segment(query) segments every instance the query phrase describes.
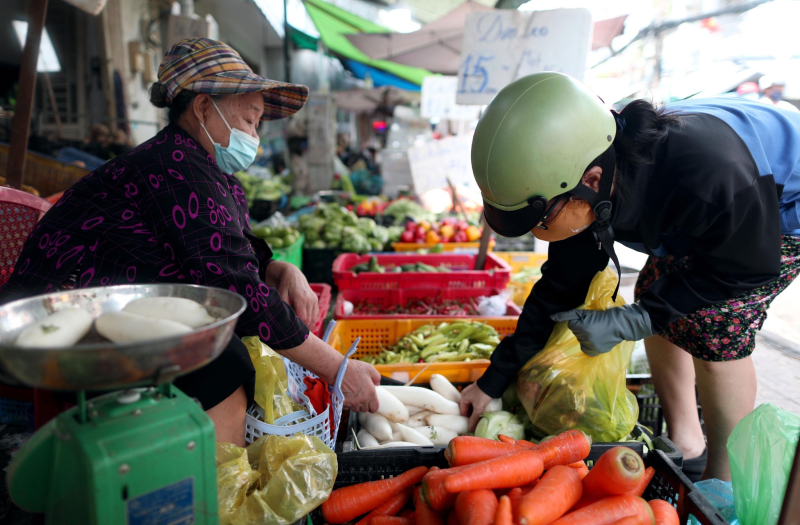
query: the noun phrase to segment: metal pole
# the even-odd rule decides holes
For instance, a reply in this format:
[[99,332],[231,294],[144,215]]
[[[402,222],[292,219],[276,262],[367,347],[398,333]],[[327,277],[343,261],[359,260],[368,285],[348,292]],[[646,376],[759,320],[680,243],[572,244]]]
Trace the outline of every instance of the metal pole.
[[283,0],[284,22],[284,40],[283,45],[285,72],[285,82],[291,82],[290,65],[290,55],[289,40],[290,36],[289,31],[287,3],[287,0]]
[[22,58],[18,88],[18,94],[12,128],[7,169],[7,184],[13,188],[21,189],[24,178],[24,171],[32,110],[34,99],[40,43],[46,17],[48,0],[31,0],[30,4],[27,36]]
[[479,250],[476,259],[476,263],[475,270],[483,270],[485,266],[489,246],[491,237],[491,229],[488,224],[484,215],[483,214],[481,223],[483,228],[480,240]]
[[63,130],[58,108],[57,106],[54,92],[50,78],[49,73],[45,72],[44,71],[43,75],[46,87],[48,92],[50,103],[53,113],[57,129],[57,134],[58,138],[63,138]]

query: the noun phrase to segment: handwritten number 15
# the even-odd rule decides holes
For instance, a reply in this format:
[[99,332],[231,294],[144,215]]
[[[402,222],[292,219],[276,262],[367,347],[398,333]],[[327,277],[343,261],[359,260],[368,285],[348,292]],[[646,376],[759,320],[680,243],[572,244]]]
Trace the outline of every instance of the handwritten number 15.
[[483,62],[487,62],[493,59],[493,56],[487,56],[479,55],[472,66],[472,69],[470,73],[470,66],[472,63],[473,56],[469,54],[464,63],[464,73],[459,91],[461,93],[467,92],[467,81],[469,77],[477,78],[481,77],[481,82],[478,87],[474,87],[474,83],[470,84],[469,92],[474,93],[480,93],[485,89],[488,83],[489,74],[482,64]]

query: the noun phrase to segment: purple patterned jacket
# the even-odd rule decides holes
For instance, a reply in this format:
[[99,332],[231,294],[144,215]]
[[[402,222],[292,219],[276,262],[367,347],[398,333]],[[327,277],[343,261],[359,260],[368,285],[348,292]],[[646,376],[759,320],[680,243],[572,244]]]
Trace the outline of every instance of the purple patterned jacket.
[[105,164],[76,183],[41,220],[28,238],[9,281],[0,291],[0,303],[70,287],[92,287],[118,284],[171,282],[192,283],[228,289],[244,296],[250,305],[239,320],[236,331],[239,336],[257,335],[275,350],[298,347],[308,335],[308,330],[289,305],[281,300],[276,289],[267,286],[261,279],[272,255],[268,246],[250,232],[248,208],[242,188],[234,176],[222,173],[210,155],[178,125],[169,125],[152,138],[129,153]]

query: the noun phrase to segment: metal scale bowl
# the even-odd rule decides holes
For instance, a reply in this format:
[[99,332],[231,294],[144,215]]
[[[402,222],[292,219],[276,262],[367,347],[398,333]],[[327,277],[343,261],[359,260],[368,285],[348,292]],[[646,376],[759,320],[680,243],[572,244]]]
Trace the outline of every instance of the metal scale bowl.
[[[77,406],[63,413],[37,431],[15,456],[8,469],[7,483],[13,502],[27,511],[45,513],[47,523],[154,525],[164,523],[217,523],[217,506],[214,426],[202,407],[172,385],[173,379],[207,365],[223,351],[233,334],[237,319],[247,307],[243,297],[223,289],[181,284],[153,284],[81,289],[23,299],[0,307],[0,359],[2,379],[41,389],[77,392]],[[166,296],[190,299],[203,305],[217,321],[185,335],[126,344],[112,344],[93,332],[73,347],[58,349],[19,348],[12,345],[24,327],[62,309],[80,307],[97,317],[105,312],[121,310],[128,302],[141,298]],[[96,397],[86,402],[86,391],[122,390]]]

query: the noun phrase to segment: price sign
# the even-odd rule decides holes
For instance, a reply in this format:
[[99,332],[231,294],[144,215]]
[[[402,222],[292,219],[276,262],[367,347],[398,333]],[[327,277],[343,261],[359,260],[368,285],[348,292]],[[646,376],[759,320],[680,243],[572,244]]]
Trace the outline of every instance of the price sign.
[[421,194],[433,189],[448,188],[448,178],[455,184],[466,184],[477,188],[471,166],[471,155],[472,133],[444,138],[409,148],[408,153],[410,167],[416,193]]
[[465,26],[458,80],[456,100],[458,104],[488,104],[500,89],[517,79],[537,72],[550,71],[561,72],[583,80],[591,40],[592,24],[590,11],[582,8],[527,12],[507,10],[474,13],[467,16]]
[[479,118],[480,105],[457,105],[456,96],[459,78],[455,76],[429,76],[423,79],[421,98],[421,115],[426,118],[437,117],[450,120],[473,120]]

